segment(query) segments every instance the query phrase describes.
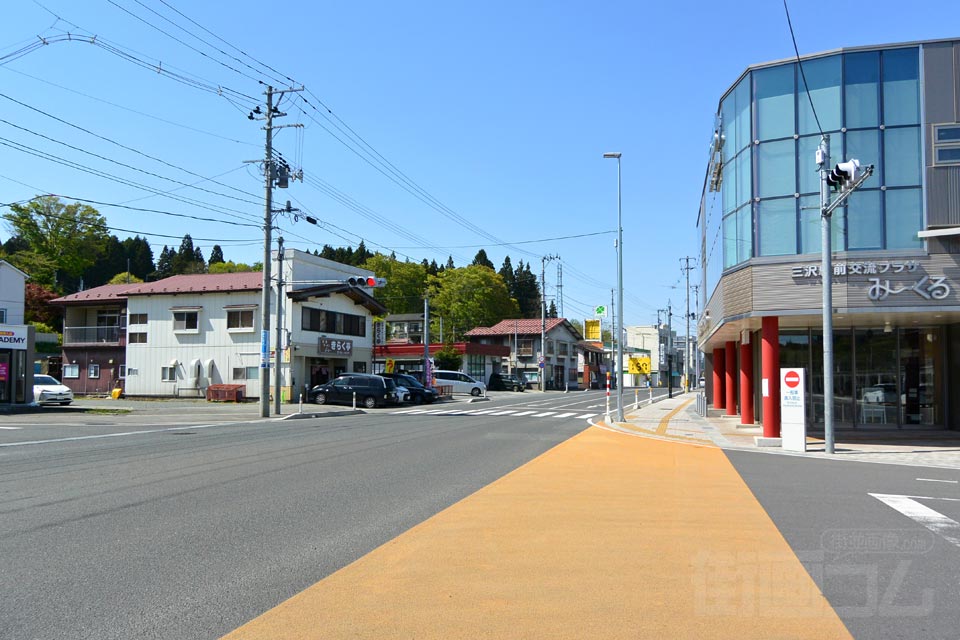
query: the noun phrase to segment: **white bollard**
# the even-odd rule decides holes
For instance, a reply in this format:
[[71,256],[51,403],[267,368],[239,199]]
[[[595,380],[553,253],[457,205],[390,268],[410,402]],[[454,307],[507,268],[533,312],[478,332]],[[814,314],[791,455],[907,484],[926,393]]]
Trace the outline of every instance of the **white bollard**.
[[355,411],[357,407],[356,402],[356,392],[353,392],[352,403],[352,409]]

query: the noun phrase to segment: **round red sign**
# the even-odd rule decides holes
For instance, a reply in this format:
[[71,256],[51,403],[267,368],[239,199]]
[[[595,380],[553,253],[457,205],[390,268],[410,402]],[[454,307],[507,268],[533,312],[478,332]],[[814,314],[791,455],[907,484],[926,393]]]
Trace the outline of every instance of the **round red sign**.
[[798,386],[800,381],[800,375],[795,371],[790,371],[785,374],[784,380],[785,384],[790,388],[794,388]]

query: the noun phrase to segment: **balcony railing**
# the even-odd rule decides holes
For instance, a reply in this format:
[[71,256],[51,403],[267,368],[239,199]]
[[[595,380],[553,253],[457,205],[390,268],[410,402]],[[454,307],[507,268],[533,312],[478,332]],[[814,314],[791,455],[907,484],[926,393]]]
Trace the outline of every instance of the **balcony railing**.
[[125,342],[126,331],[125,327],[113,326],[106,327],[64,327],[63,344],[66,345],[89,344],[110,344],[119,345]]

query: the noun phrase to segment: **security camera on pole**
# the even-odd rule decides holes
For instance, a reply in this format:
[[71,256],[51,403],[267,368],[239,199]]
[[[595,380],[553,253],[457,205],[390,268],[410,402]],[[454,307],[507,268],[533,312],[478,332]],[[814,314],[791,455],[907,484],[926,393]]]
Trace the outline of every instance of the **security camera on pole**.
[[[874,166],[870,165],[861,170],[860,161],[855,159],[839,163],[831,170],[830,165],[830,144],[828,135],[823,135],[815,157],[821,178],[820,200],[821,220],[821,239],[822,247],[821,258],[823,346],[824,408],[824,432],[826,453],[834,454],[833,393],[833,365],[832,280],[831,217],[833,210],[839,206],[873,174]],[[837,197],[831,204],[830,199],[831,190],[840,192]]]

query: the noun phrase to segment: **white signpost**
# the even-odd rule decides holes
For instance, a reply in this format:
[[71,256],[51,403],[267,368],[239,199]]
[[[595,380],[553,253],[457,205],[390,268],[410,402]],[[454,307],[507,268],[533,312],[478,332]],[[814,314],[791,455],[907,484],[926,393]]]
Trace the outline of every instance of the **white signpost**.
[[805,380],[803,368],[781,368],[780,373],[781,405],[781,445],[784,450],[806,452]]

